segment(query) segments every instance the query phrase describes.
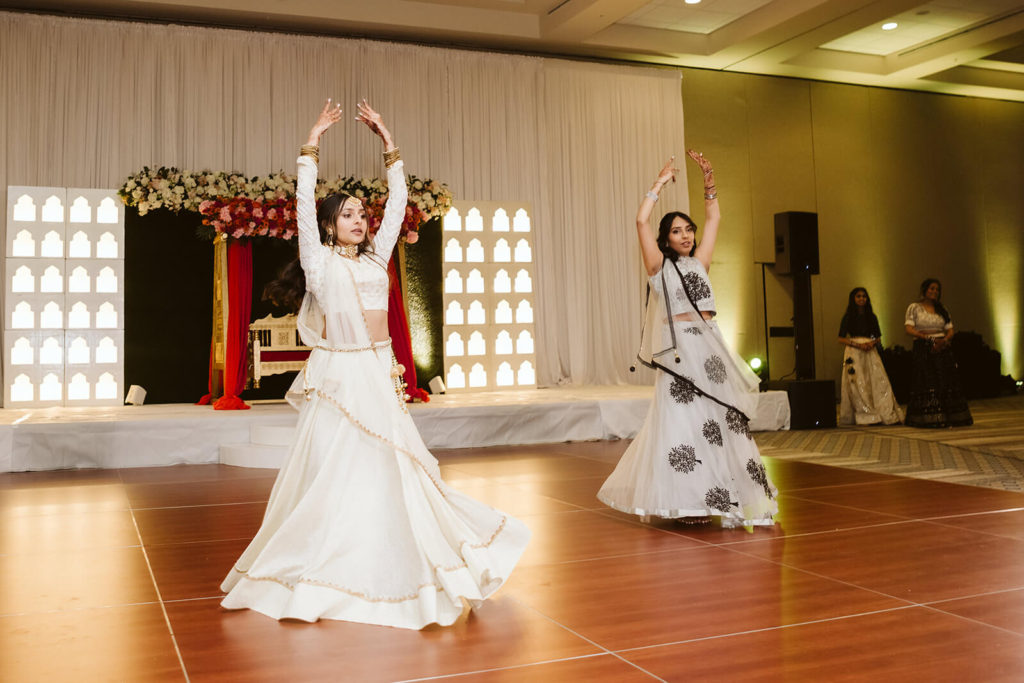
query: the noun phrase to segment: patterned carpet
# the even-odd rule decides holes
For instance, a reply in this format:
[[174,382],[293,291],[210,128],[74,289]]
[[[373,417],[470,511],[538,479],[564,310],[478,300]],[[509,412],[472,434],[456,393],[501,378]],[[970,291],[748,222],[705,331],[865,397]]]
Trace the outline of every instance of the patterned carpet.
[[976,424],[970,427],[932,430],[897,426],[842,427],[836,429],[756,433],[756,440],[764,455],[773,457],[917,478],[936,480],[1011,491],[1024,491],[1024,394],[1010,397],[973,401],[970,406]]

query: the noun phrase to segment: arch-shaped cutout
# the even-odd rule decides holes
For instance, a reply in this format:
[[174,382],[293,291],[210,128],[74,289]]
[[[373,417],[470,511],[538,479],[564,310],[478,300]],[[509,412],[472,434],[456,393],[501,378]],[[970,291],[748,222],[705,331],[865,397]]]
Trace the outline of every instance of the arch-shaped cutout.
[[52,195],[46,199],[43,205],[41,213],[42,217],[42,222],[60,223],[64,223],[64,207],[60,199],[56,195]]
[[68,401],[74,401],[89,400],[91,387],[86,377],[83,373],[75,373],[68,384]]
[[109,302],[105,302],[100,305],[95,317],[96,327],[113,329],[118,327],[118,314],[113,304]]
[[515,262],[526,263],[532,262],[532,250],[529,243],[526,239],[521,239],[516,243],[515,254]]
[[515,383],[515,374],[512,369],[511,364],[507,362],[502,362],[497,369],[495,379],[497,386],[513,386]]
[[48,373],[43,379],[39,387],[39,401],[60,401],[62,398],[62,385],[57,375],[53,373]]
[[12,257],[35,257],[35,240],[29,230],[24,229],[18,231],[12,243]]
[[20,337],[14,343],[11,348],[10,359],[11,366],[22,365],[33,365],[35,358],[35,350],[30,340],[25,337]]
[[96,222],[102,224],[114,224],[118,223],[118,206],[112,197],[106,197],[100,203],[97,209],[96,216]]
[[475,363],[472,367],[469,376],[469,386],[472,388],[481,388],[487,386],[487,374],[482,364],[480,363]]
[[454,232],[462,230],[462,218],[459,211],[455,207],[451,207],[443,219],[443,230]]
[[510,247],[508,241],[504,238],[499,238],[495,244],[493,251],[493,261],[497,263],[504,263],[511,262],[512,256]]
[[518,293],[528,293],[532,292],[532,278],[526,269],[521,269],[516,273],[515,286],[515,291]]
[[534,341],[531,333],[527,330],[522,330],[518,336],[516,342],[516,354],[530,354],[534,353]]
[[458,301],[451,301],[448,306],[445,313],[445,324],[450,325],[460,325],[464,324],[464,312],[461,305]]
[[513,232],[531,232],[531,220],[525,209],[520,208],[520,209],[516,211],[513,221]]
[[104,232],[97,241],[96,250],[96,257],[114,259],[119,258],[119,245],[117,239],[113,233],[108,232]]
[[49,301],[44,306],[40,314],[40,329],[63,329],[63,314],[61,305],[54,301]]
[[467,345],[467,355],[474,356],[486,355],[486,343],[483,334],[479,331],[474,331],[470,336]]
[[57,231],[51,230],[46,233],[40,245],[40,256],[44,258],[64,258],[64,249],[63,238]]
[[474,237],[467,245],[465,255],[466,262],[473,263],[483,263],[485,259],[484,249],[480,240]]
[[91,211],[91,207],[88,200],[83,196],[79,196],[72,201],[69,210],[69,223],[90,223],[92,218]]
[[11,323],[11,329],[31,329],[35,328],[35,315],[31,305],[27,302],[23,301],[16,304],[12,310]]
[[31,196],[26,194],[19,196],[13,207],[12,215],[13,221],[32,222],[36,222],[36,206]]
[[83,266],[78,266],[73,268],[71,274],[68,279],[68,291],[72,293],[87,293],[91,291],[91,280],[87,269]]
[[495,311],[494,320],[496,324],[509,324],[513,322],[513,312],[508,300],[503,299],[498,302]]
[[63,278],[63,274],[57,266],[52,265],[46,267],[40,277],[39,288],[41,293],[58,293],[63,292],[64,285]]
[[452,332],[449,336],[446,345],[446,355],[449,357],[459,357],[465,355],[464,343],[461,335],[457,332]]
[[517,381],[518,385],[534,385],[536,382],[535,371],[531,362],[529,361],[524,361],[520,366],[517,376]]
[[464,222],[465,231],[470,232],[483,232],[483,219],[479,209],[473,207],[467,213]]
[[108,266],[101,269],[96,278],[96,291],[102,293],[116,293],[118,290],[118,278],[113,268]]
[[468,274],[466,282],[466,293],[484,293],[484,280],[480,270],[474,268]]
[[96,348],[95,361],[98,364],[112,364],[117,363],[118,357],[118,349],[113,339],[109,337],[103,337],[100,341]]
[[492,232],[509,232],[510,228],[509,218],[507,212],[502,208],[498,208],[495,212],[492,218]]
[[91,242],[87,234],[83,230],[75,232],[68,244],[68,258],[91,258]]
[[495,274],[494,283],[494,292],[501,293],[507,293],[511,292],[512,286],[511,280],[508,273],[505,269],[501,269]]
[[114,377],[111,373],[102,373],[97,382],[95,388],[95,398],[105,400],[115,400],[119,398],[119,393],[118,384]]
[[78,329],[89,328],[91,324],[90,322],[91,318],[88,308],[84,302],[77,302],[71,306],[71,308],[68,313],[68,329]]
[[56,337],[48,337],[43,342],[39,351],[39,359],[40,365],[63,365],[64,361],[62,341]]
[[69,345],[67,351],[67,363],[72,365],[79,364],[86,364],[90,363],[90,358],[91,354],[89,345],[85,338],[81,337],[76,337]]
[[18,374],[12,383],[10,389],[10,399],[12,403],[17,402],[29,402],[34,400],[34,394],[35,388],[28,375],[24,374]]
[[469,325],[482,325],[486,324],[486,310],[481,302],[475,299],[470,305],[467,314],[467,320]]
[[459,364],[455,364],[450,367],[446,376],[446,386],[450,389],[461,389],[466,387],[466,379],[464,371]]
[[458,294],[463,292],[463,281],[459,271],[452,269],[448,271],[445,279],[444,288],[445,293],[454,294]]
[[458,239],[453,237],[446,242],[444,252],[444,261],[449,262],[457,263],[463,261],[462,247]]
[[529,301],[525,299],[519,301],[516,311],[516,322],[520,324],[528,324],[534,322],[533,310]]
[[31,269],[24,265],[17,268],[12,278],[11,291],[14,293],[31,293],[35,291],[35,278]]
[[495,340],[495,355],[511,355],[513,352],[513,341],[510,333],[506,330],[501,330],[498,334]]

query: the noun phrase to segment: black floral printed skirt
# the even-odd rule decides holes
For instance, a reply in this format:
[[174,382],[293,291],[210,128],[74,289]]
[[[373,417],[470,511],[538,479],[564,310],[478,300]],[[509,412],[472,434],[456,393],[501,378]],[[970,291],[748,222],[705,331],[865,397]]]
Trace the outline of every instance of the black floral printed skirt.
[[966,398],[961,388],[955,359],[949,345],[936,352],[929,341],[916,339],[913,346],[911,391],[905,421],[908,426],[935,428],[972,425],[973,421]]

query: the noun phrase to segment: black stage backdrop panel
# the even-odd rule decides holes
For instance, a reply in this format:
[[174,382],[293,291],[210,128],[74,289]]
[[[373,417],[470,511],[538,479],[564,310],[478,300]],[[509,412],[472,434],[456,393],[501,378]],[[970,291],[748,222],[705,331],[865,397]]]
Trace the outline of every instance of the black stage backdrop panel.
[[193,403],[207,392],[212,312],[213,248],[211,242],[197,237],[198,215],[189,213],[177,214],[164,210],[151,211],[141,218],[134,208],[127,207],[125,213],[125,385],[137,384],[147,390],[146,403]]
[[[430,379],[439,375],[443,377],[442,337],[443,332],[442,253],[442,220],[438,218],[423,224],[419,232],[420,236],[417,242],[405,247],[407,284],[406,293],[410,333],[413,340],[414,359],[419,387],[427,390]],[[428,353],[423,353],[421,349],[429,349]]]

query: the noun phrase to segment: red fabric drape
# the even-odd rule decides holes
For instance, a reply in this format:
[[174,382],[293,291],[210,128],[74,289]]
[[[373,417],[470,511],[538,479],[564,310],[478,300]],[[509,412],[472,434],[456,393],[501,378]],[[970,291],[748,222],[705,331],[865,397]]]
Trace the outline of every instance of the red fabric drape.
[[425,402],[429,401],[429,394],[417,387],[417,377],[413,360],[410,334],[399,280],[394,256],[389,263],[389,277],[390,281],[388,315],[388,326],[392,344],[392,348],[398,363],[405,367],[404,379],[407,385],[406,392],[410,399],[419,399]]
[[227,410],[250,409],[238,395],[244,390],[247,377],[247,360],[248,336],[251,311],[252,287],[252,245],[250,241],[230,240],[228,244],[227,258],[228,270],[228,316],[225,345],[224,394],[213,404],[216,410]]

